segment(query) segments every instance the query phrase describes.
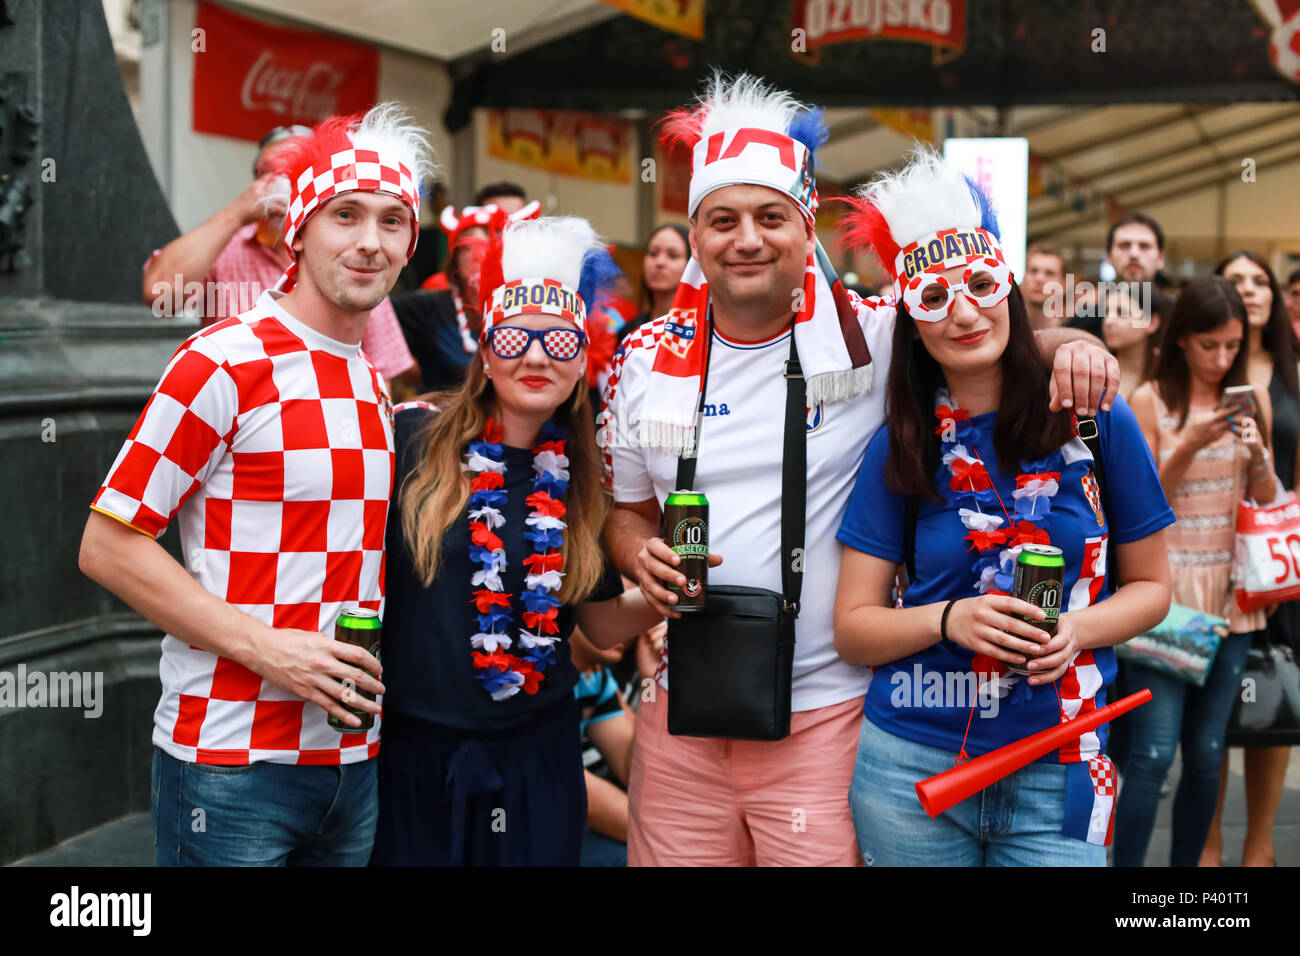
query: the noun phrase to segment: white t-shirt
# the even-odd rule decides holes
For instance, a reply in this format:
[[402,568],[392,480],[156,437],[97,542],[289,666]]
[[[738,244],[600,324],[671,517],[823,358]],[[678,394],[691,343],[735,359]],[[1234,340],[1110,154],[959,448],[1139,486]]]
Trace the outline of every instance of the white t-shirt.
[[[759,343],[730,342],[714,330],[695,487],[708,497],[710,551],[723,556],[723,565],[709,570],[709,584],[743,585],[781,591],[780,554],[781,477],[786,389],[784,365],[789,356],[789,331]],[[850,665],[839,658],[833,646],[833,608],[842,548],[835,538],[867,444],[884,421],[884,399],[895,313],[891,305],[871,298],[857,309],[874,365],[873,387],[866,395],[833,404],[821,404],[808,411],[805,561],[793,672],[792,710],[803,711],[833,705],[865,694],[872,670]],[[607,392],[611,441],[605,455],[616,502],[664,501],[676,484],[677,458],[619,441],[620,423],[634,423],[649,417],[647,387],[664,324],[662,318],[639,329],[627,340],[625,356]]]

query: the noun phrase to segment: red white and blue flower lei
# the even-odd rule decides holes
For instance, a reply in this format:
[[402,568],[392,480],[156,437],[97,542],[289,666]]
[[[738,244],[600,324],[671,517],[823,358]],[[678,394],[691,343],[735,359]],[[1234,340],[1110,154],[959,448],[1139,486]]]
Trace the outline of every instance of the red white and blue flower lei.
[[[1035,462],[1020,462],[1023,472],[1017,476],[1013,493],[1014,507],[1008,512],[977,449],[970,443],[975,434],[966,411],[955,407],[946,389],[940,388],[936,400],[937,429],[943,451],[942,464],[936,477],[940,492],[958,507],[958,515],[967,532],[965,539],[979,556],[972,569],[977,576],[974,591],[979,594],[1009,594],[1013,588],[1016,561],[1025,543],[1051,545],[1048,523],[1051,516],[1051,501],[1059,491],[1059,481],[1066,462],[1059,451]],[[1016,684],[1016,676],[998,660],[977,654],[972,666],[979,674],[998,677],[1001,694]]]
[[523,534],[533,545],[533,552],[522,560],[528,570],[521,598],[524,608],[517,648],[509,632],[513,624],[512,595],[505,592],[501,575],[508,565],[503,541],[494,531],[506,524],[499,508],[507,501],[501,425],[489,419],[479,440],[469,443],[464,466],[472,476],[469,503],[470,559],[481,568],[472,574],[473,598],[480,630],[471,638],[473,662],[485,690],[498,702],[519,693],[536,694],[550,664],[554,663],[558,638],[559,591],[563,575],[564,497],[570,479],[564,432],[550,421],[542,429],[539,443],[533,450],[533,491],[525,500],[532,510],[525,523],[531,528]]

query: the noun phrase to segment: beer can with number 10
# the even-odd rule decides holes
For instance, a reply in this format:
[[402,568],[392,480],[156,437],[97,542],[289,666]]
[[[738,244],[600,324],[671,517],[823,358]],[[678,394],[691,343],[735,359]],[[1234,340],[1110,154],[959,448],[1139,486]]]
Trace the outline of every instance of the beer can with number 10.
[[[1064,572],[1064,561],[1061,549],[1045,545],[1027,544],[1022,547],[1016,563],[1012,596],[1042,608],[1046,613],[1046,618],[1042,620],[1023,618],[1051,636],[1055,633],[1060,612]],[[1021,674],[1032,674],[1032,671],[1008,664],[1009,669]]]
[[687,579],[683,586],[669,585],[668,589],[677,595],[678,600],[674,607],[683,612],[698,610],[706,605],[708,558],[708,501],[704,494],[698,492],[677,490],[667,496],[663,516],[663,538],[668,545],[682,560],[676,569]]

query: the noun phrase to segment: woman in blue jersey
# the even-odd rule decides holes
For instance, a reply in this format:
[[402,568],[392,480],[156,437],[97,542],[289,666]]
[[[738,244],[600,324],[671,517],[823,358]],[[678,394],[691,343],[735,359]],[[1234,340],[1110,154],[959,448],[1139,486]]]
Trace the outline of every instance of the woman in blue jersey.
[[[848,240],[870,245],[894,276],[898,314],[887,394],[886,426],[869,444],[837,538],[845,544],[835,611],[836,648],[847,662],[877,668],[869,690],[850,798],[861,852],[868,865],[1104,865],[1114,799],[1115,771],[1104,754],[1105,727],[1085,734],[931,819],[921,807],[913,784],[955,766],[960,754],[973,758],[1104,705],[1104,688],[1116,672],[1113,646],[1160,622],[1169,605],[1169,572],[1162,529],[1173,521],[1142,433],[1122,398],[1096,417],[1109,499],[1104,506],[1090,451],[1076,435],[1071,412],[1051,413],[1043,401],[1048,373],[1037,358],[1024,302],[1002,257],[996,223],[982,191],[932,153],[921,150],[903,172],[877,180],[855,200],[847,231]],[[1052,637],[1020,617],[1044,618],[1042,610],[1010,596],[1016,556],[1030,542],[1060,548],[1065,561],[1059,620]],[[1105,602],[1107,555],[1113,548],[1123,584]],[[890,598],[897,571],[911,564],[915,571],[899,606]]]

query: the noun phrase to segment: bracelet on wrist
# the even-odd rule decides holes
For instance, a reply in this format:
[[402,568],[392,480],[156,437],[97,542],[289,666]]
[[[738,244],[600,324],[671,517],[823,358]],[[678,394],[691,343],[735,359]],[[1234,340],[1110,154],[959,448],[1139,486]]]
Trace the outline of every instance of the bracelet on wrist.
[[947,629],[947,622],[949,613],[953,607],[960,599],[952,599],[945,606],[941,616],[940,629],[940,640],[948,640]]

